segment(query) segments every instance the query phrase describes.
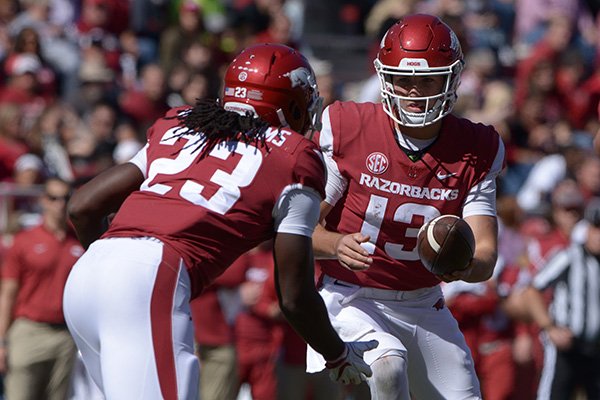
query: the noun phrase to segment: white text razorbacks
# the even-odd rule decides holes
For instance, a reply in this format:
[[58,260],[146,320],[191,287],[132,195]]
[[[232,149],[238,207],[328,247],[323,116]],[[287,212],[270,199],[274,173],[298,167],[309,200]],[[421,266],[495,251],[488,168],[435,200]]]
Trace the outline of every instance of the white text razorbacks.
[[370,188],[374,188],[380,191],[384,192],[413,198],[450,201],[458,199],[459,190],[457,189],[431,188],[409,185],[384,179],[361,173],[359,183]]

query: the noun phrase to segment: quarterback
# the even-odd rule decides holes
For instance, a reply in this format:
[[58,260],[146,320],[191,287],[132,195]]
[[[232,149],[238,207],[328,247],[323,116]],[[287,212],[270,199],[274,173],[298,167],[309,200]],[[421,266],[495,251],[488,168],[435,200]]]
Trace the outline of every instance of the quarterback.
[[[344,343],[332,328],[324,305],[314,286],[311,236],[319,216],[319,203],[324,193],[325,167],[316,145],[299,133],[310,133],[319,119],[321,104],[312,68],[301,54],[286,46],[265,44],[250,47],[237,56],[226,71],[222,103],[207,101],[169,111],[149,129],[147,145],[130,162],[99,175],[77,192],[69,204],[69,212],[82,244],[89,249],[74,267],[65,286],[64,307],[66,321],[90,374],[108,399],[197,399],[199,367],[194,351],[189,302],[217,277],[239,256],[267,239],[274,238],[274,254],[281,309],[291,324],[327,361],[331,376],[342,383],[358,383],[372,373],[362,358],[363,351],[374,348],[377,343]],[[117,211],[106,233],[103,224],[105,217]]]
[[[326,303],[333,326],[345,340],[379,340],[379,347],[365,353],[365,358],[374,373],[368,380],[372,398],[380,400],[397,399],[479,399],[481,395],[470,352],[454,318],[445,306],[439,282],[457,280],[479,282],[490,278],[497,259],[496,178],[504,165],[504,147],[496,131],[491,127],[474,123],[451,114],[464,62],[460,44],[454,32],[436,16],[419,14],[403,17],[386,32],[374,63],[380,80],[382,103],[335,102],[324,110],[321,133],[316,138],[325,156],[328,173],[325,199],[321,204],[321,222],[313,236],[313,245],[320,269],[320,292]],[[451,214],[464,218],[473,230],[476,243],[474,255],[467,269],[444,276],[436,276],[423,267],[416,246],[418,230],[423,224],[443,214]],[[322,370],[326,361],[309,348],[307,369],[311,372]]]

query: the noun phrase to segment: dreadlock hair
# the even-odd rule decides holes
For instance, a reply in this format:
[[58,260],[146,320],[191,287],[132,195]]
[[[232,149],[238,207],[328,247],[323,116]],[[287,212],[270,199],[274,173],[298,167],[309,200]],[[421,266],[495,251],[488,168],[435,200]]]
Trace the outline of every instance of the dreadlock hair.
[[251,144],[266,146],[265,133],[271,124],[264,121],[248,111],[244,116],[236,112],[225,110],[217,101],[209,99],[198,99],[194,107],[189,111],[178,114],[175,118],[179,119],[179,124],[183,129],[179,132],[174,134],[175,137],[187,134],[191,131],[196,135],[204,134],[204,140],[198,142],[198,149],[202,148],[202,157],[210,152],[218,143],[231,140],[243,142],[247,144]]

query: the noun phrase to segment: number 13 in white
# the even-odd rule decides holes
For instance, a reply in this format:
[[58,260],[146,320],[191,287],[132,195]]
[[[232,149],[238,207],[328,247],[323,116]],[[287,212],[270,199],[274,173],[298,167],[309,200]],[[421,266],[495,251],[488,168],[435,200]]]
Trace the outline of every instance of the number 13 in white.
[[[361,245],[372,255],[375,250],[375,243],[377,242],[381,227],[386,211],[388,203],[388,199],[384,197],[375,195],[371,195],[365,214],[364,220],[360,232],[364,235],[370,235],[370,241]],[[441,214],[439,210],[433,206],[413,203],[403,203],[394,212],[393,220],[407,224],[414,224],[413,220],[415,216],[423,216],[424,223],[435,218]],[[391,257],[399,260],[414,261],[419,259],[417,248],[407,251],[404,244],[388,242],[384,244],[384,251]],[[421,226],[407,227],[405,237],[408,238],[416,238],[420,227]]]

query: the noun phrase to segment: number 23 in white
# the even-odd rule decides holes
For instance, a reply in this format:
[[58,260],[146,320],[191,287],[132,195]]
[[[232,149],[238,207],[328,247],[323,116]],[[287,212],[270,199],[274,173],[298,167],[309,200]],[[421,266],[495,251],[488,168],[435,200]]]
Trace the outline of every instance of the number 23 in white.
[[[239,189],[249,185],[256,175],[262,162],[262,153],[252,145],[237,143],[233,152],[242,156],[231,173],[217,169],[209,180],[220,187],[214,195],[207,199],[201,194],[205,186],[192,180],[186,180],[179,193],[182,198],[196,205],[202,206],[216,213],[225,214],[237,201],[241,194]],[[163,195],[172,190],[172,186],[159,183],[149,185],[159,174],[168,175],[174,175],[183,171],[192,165],[201,152],[191,141],[197,141],[200,137],[190,134],[179,137],[188,141],[174,158],[158,158],[151,163],[148,170],[148,178],[141,184],[141,189]],[[232,155],[230,147],[223,143],[214,147],[207,156],[214,157],[224,160]],[[165,133],[160,143],[164,145],[174,145],[178,139],[174,134],[179,128],[172,128]]]

